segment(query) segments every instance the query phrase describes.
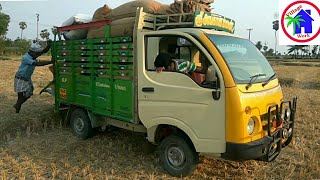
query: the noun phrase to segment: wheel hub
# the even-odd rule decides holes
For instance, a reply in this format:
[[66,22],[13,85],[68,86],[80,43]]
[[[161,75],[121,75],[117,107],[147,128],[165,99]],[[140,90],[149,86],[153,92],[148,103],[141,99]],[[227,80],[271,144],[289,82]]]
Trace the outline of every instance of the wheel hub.
[[83,119],[81,118],[76,118],[75,121],[75,127],[76,131],[80,132],[83,131],[85,124]]
[[167,152],[167,157],[170,163],[171,164],[176,167],[182,166],[185,161],[185,155],[184,153],[180,148],[176,147],[170,147]]

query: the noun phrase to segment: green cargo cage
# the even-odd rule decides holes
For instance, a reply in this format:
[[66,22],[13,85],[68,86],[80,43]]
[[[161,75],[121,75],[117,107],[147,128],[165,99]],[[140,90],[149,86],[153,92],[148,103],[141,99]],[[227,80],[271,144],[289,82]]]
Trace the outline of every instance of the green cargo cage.
[[134,86],[133,77],[134,73],[133,54],[133,37],[110,37],[110,26],[105,24],[105,38],[95,39],[71,40],[62,40],[60,33],[55,36],[55,40],[52,49],[52,56],[54,60],[55,90],[55,96],[56,110],[59,110],[60,105],[72,105],[85,108],[95,114],[109,117],[127,122],[132,122],[134,117]]

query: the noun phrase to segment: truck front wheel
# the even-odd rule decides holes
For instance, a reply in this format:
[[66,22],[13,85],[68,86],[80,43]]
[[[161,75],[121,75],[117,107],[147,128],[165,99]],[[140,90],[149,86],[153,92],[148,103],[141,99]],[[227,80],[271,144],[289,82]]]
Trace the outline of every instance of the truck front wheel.
[[161,143],[159,147],[160,152],[159,152],[161,162],[164,169],[171,175],[177,177],[182,177],[187,176],[192,174],[196,167],[199,161],[199,156],[192,144],[182,137],[177,135],[171,135],[167,137],[161,142]]
[[90,120],[87,114],[84,110],[80,109],[75,109],[72,113],[71,115],[70,124],[73,134],[82,139],[86,139],[93,136],[93,131]]

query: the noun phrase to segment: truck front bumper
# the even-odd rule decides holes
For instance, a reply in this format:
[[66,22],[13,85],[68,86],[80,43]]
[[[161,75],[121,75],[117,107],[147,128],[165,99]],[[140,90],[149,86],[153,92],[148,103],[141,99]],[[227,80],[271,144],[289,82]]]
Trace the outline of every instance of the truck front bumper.
[[226,153],[222,154],[222,158],[226,159],[227,160],[238,161],[242,161],[256,159],[266,156],[269,145],[271,144],[273,140],[271,137],[267,136],[263,138],[249,143],[244,144],[230,143],[226,142]]
[[[292,139],[293,135],[294,123],[296,108],[297,100],[296,96],[291,103],[291,101],[285,101],[281,103],[280,111],[278,105],[270,106],[268,113],[268,136],[262,138],[258,140],[243,144],[234,143],[226,142],[226,153],[222,154],[222,158],[229,160],[237,161],[254,160],[261,160],[269,162],[275,160],[280,153],[281,149],[289,145]],[[271,113],[272,109],[276,109],[278,115],[276,121],[279,127],[273,132],[271,132],[271,124],[272,126]],[[282,116],[279,112],[282,112],[284,104],[288,104],[290,108],[291,114],[287,120],[279,118]]]

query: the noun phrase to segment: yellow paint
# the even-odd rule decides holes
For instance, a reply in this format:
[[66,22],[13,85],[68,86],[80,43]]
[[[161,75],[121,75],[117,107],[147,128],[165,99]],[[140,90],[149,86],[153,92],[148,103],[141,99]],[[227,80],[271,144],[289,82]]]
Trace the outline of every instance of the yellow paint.
[[62,88],[59,89],[60,98],[63,99],[67,99],[67,90]]
[[[260,115],[266,114],[270,105],[275,104],[281,105],[279,104],[283,98],[282,92],[277,79],[276,79],[268,83],[270,84],[264,87],[263,89],[261,83],[256,84],[249,89],[251,91],[242,92],[245,85],[239,85],[236,87],[226,89],[226,141],[236,143],[246,143],[257,140],[267,135],[267,132],[262,130],[262,123],[260,117]],[[249,135],[247,132],[247,125],[248,121],[252,116],[255,121],[256,125],[253,135]],[[251,109],[251,113],[246,115],[245,109],[248,105]]]
[[214,26],[219,27],[225,29],[226,29],[231,32],[234,32],[235,25],[233,21],[229,20],[228,21],[225,17],[215,16],[210,15],[212,14],[203,13],[205,12],[200,12],[200,14],[195,17],[195,25],[196,27],[209,26]]
[[[226,87],[226,142],[241,143],[246,143],[260,139],[263,137],[267,136],[267,131],[263,131],[261,122],[260,115],[267,113],[267,109],[270,105],[275,103],[279,105],[283,97],[282,92],[277,79],[272,80],[263,88],[262,83],[258,83],[254,84],[247,90],[245,89],[246,84],[242,84],[236,85],[230,72],[224,60],[217,49],[204,34],[200,36],[200,40],[206,45],[211,54],[213,54],[215,60],[223,75],[224,82]],[[247,125],[248,121],[252,116],[255,121],[255,129],[252,135],[247,134]],[[251,114],[245,114],[245,109],[248,105],[251,109]]]
[[198,16],[195,18],[195,26],[198,27],[202,27],[203,20],[202,17]]

